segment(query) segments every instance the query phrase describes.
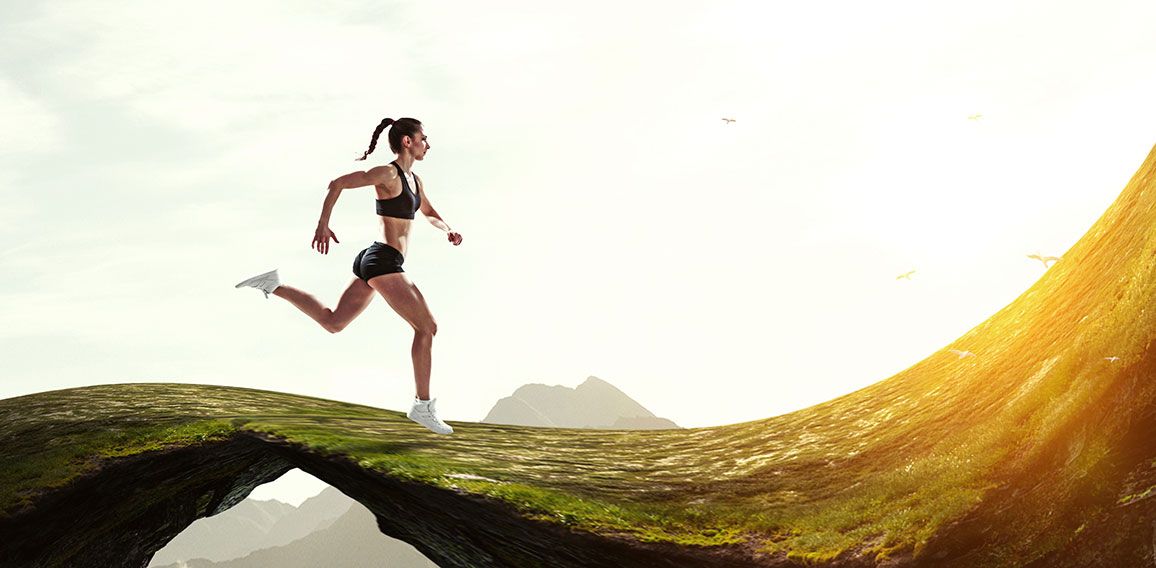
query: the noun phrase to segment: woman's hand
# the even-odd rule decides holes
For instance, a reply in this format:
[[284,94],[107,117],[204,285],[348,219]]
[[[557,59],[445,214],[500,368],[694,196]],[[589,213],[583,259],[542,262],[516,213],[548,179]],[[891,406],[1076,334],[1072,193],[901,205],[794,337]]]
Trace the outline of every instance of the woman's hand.
[[449,242],[456,246],[461,244],[462,240],[462,236],[459,232],[452,231],[447,232]]
[[313,248],[322,254],[327,254],[329,249],[329,239],[332,239],[336,243],[340,242],[332,231],[326,225],[319,225],[316,230],[312,243],[312,248]]

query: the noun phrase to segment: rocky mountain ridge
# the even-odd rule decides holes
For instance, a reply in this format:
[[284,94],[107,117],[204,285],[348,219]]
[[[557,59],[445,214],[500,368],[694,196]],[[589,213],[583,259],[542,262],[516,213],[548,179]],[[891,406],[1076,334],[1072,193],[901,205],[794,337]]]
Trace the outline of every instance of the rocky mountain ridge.
[[673,429],[679,427],[673,421],[658,417],[610,383],[591,375],[576,388],[538,384],[527,384],[517,389],[511,396],[500,399],[481,422],[486,423],[541,427],[600,429],[620,429],[643,430]]

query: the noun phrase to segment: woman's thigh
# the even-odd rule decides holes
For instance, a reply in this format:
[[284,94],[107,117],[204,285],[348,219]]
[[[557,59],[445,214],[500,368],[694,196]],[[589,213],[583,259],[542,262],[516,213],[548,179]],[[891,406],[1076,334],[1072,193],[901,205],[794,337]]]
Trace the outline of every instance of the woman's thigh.
[[416,330],[432,332],[436,332],[436,323],[430,310],[424,298],[418,289],[404,272],[378,276],[370,279],[367,283],[382,296],[392,308]]
[[374,296],[374,289],[365,282],[359,278],[354,278],[342,294],[333,312],[335,319],[350,321],[355,318],[367,308]]

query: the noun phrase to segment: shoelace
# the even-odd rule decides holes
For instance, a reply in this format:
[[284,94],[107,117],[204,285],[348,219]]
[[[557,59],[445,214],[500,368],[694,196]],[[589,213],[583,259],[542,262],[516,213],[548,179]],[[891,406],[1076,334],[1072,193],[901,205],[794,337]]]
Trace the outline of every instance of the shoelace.
[[266,298],[268,297],[270,293],[269,286],[275,282],[270,278],[266,278],[256,283],[256,287],[258,287],[264,293]]

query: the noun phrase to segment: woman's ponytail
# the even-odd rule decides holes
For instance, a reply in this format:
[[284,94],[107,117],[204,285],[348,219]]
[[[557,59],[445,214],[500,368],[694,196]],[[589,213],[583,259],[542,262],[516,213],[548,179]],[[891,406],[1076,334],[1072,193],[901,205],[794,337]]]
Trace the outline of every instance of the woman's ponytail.
[[368,150],[364,153],[362,157],[355,159],[361,161],[366,159],[369,154],[373,152],[375,148],[380,135],[386,127],[390,126],[394,122],[393,119],[385,118],[374,130]]

